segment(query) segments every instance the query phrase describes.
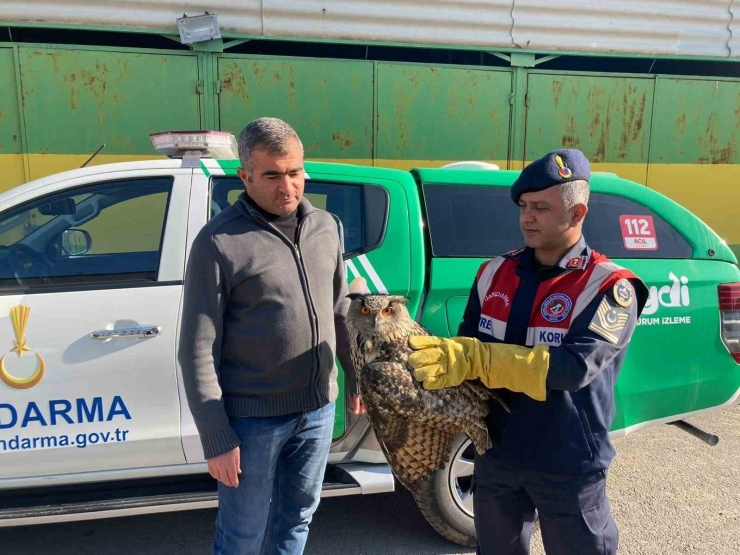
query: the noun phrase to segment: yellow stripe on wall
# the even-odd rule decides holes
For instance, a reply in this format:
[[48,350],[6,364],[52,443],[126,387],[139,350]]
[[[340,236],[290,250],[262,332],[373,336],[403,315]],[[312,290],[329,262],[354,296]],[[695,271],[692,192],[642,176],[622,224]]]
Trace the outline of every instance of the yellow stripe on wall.
[[[50,175],[79,168],[92,154],[77,155],[65,154],[0,154],[0,167],[2,171],[0,175],[0,192],[6,191],[21,184]],[[90,162],[89,167],[104,164],[159,159],[164,158],[156,154],[150,155],[106,155],[100,154]],[[26,158],[28,163],[28,176],[25,168]]]
[[[52,174],[79,168],[93,153],[80,155],[74,154],[28,154],[30,172],[29,181],[45,177]],[[143,155],[114,155],[98,154],[88,165],[88,167],[105,164],[147,160],[162,159],[166,157],[157,154]]]
[[[376,159],[372,165],[376,167],[396,169],[405,170],[409,170],[415,168],[438,168],[451,163],[460,162],[463,160],[440,160],[420,159],[416,160],[406,159]],[[507,169],[507,160],[475,160],[477,161],[496,164],[503,170]]]
[[24,165],[24,158],[22,154],[0,154],[0,192],[6,191],[25,182],[26,180]]
[[627,179],[645,185],[647,180],[647,164],[641,163],[591,163],[591,172],[606,172],[613,173],[622,178]]
[[[591,172],[605,172],[617,174],[619,177],[633,181],[645,185],[647,180],[647,164],[643,163],[591,163]],[[522,170],[525,164],[528,165],[534,160],[527,160],[524,165],[521,161],[511,161],[511,169],[516,170]]]
[[740,204],[740,164],[651,164],[648,171],[648,186],[667,196],[690,210],[708,225],[729,244],[740,244],[740,218],[738,218],[738,208]]

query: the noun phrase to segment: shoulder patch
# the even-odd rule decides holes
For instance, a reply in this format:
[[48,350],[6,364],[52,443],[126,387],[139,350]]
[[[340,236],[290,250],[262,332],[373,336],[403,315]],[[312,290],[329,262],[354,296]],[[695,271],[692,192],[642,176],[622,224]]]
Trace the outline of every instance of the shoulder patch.
[[621,278],[613,285],[613,296],[618,304],[623,307],[628,307],[634,302],[635,292],[633,286],[627,278]]
[[629,317],[629,312],[623,308],[617,305],[608,297],[604,295],[588,327],[591,330],[613,344],[617,344],[628,321]]

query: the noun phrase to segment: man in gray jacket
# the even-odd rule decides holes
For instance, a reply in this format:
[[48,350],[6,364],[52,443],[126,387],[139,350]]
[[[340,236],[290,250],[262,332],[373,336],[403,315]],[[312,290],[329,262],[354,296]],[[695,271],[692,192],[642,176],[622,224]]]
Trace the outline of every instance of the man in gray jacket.
[[319,502],[323,475],[332,438],[336,399],[338,395],[336,353],[345,369],[352,413],[363,412],[349,355],[349,338],[344,319],[348,306],[346,278],[337,225],[329,213],[316,209],[304,197],[303,145],[290,125],[275,118],[261,118],[250,123],[239,136],[239,152],[242,168],[237,171],[246,189],[234,205],[222,211],[207,223],[193,242],[186,274],[179,358],[188,400],[212,476],[218,481],[219,507],[213,554],[302,554],[310,522]]

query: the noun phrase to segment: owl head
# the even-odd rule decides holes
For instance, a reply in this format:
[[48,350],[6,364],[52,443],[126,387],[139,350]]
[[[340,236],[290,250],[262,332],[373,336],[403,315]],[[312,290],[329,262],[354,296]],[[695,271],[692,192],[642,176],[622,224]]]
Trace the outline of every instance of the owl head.
[[405,304],[410,300],[404,296],[384,294],[376,294],[370,293],[366,286],[362,287],[354,281],[350,288],[349,297],[351,301],[347,316],[347,325],[357,333],[368,335],[374,334],[382,336],[392,336],[407,329],[412,320]]

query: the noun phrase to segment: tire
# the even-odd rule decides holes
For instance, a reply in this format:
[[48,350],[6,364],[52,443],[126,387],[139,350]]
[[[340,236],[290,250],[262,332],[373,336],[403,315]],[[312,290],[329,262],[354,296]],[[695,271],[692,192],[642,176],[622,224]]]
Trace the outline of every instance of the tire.
[[418,508],[429,524],[440,534],[447,539],[457,544],[468,547],[476,547],[477,543],[473,516],[472,493],[472,482],[474,446],[466,435],[462,434],[452,443],[451,454],[444,469],[436,471],[427,481],[424,488],[420,489],[414,496]]

